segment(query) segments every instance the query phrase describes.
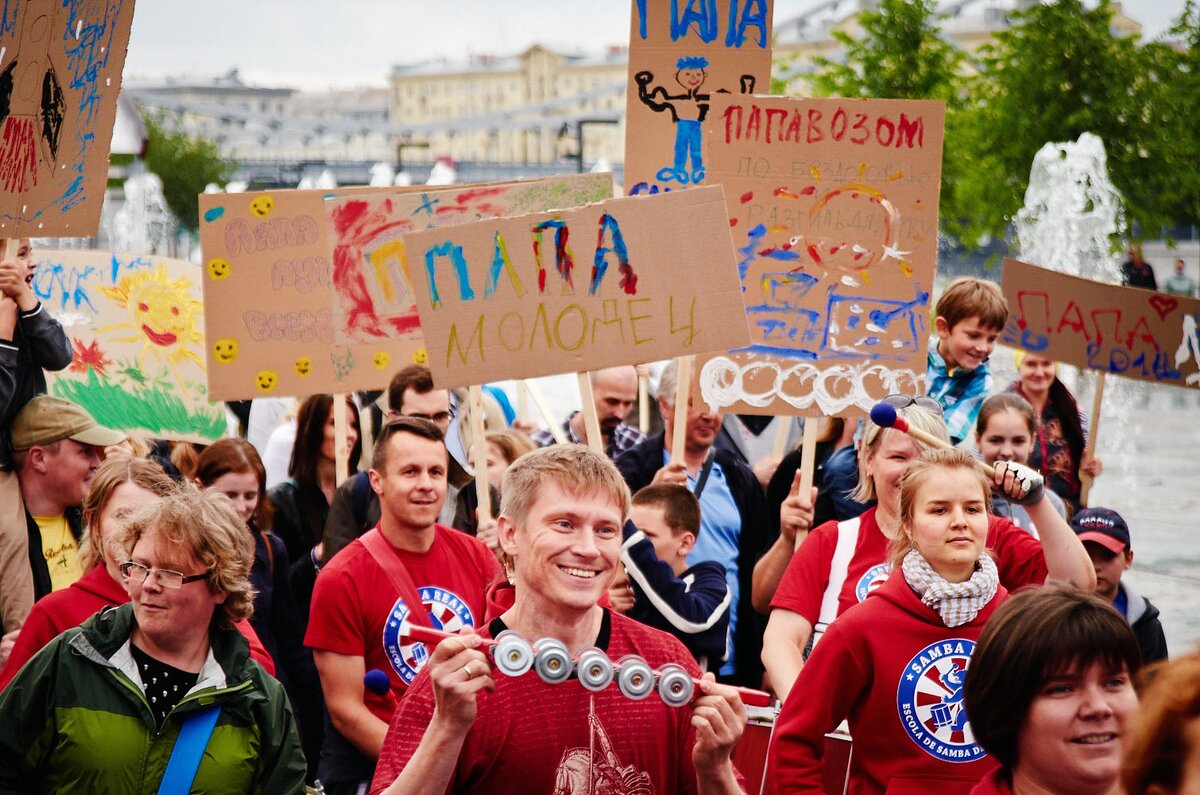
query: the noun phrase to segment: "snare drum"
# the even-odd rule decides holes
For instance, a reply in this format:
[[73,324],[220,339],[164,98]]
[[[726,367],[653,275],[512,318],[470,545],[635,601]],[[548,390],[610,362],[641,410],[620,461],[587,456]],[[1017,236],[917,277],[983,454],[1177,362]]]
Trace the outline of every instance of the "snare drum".
[[746,706],[748,720],[743,736],[732,752],[731,759],[737,770],[741,772],[746,781],[746,792],[750,795],[761,795],[764,791],[767,755],[774,726],[780,707],[779,703],[768,707],[760,707]]

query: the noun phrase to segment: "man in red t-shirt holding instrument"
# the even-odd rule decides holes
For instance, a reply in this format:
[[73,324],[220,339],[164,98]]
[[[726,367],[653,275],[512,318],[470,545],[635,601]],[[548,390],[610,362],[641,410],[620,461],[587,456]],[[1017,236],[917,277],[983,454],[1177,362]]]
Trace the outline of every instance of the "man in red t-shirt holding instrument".
[[623,524],[630,507],[629,491],[615,466],[605,457],[579,445],[556,445],[524,455],[505,472],[503,513],[498,520],[499,543],[514,561],[515,603],[478,633],[464,632],[439,643],[394,715],[382,751],[371,791],[415,795],[423,793],[582,792],[730,793],[743,791],[729,755],[744,730],[747,715],[737,692],[706,675],[696,689],[696,701],[673,706],[653,694],[634,700],[615,683],[589,688],[576,676],[553,684],[531,671],[512,676],[493,671],[486,641],[509,629],[540,648],[559,641],[573,658],[586,649],[599,650],[613,662],[635,654],[656,671],[673,662],[695,678],[701,674],[687,650],[676,638],[598,606],[620,562]]

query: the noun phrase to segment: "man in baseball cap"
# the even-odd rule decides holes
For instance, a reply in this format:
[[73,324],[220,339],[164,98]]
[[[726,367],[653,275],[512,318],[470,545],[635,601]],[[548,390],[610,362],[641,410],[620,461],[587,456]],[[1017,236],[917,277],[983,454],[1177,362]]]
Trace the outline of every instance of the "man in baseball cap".
[[1128,620],[1138,639],[1144,662],[1149,663],[1167,657],[1167,646],[1159,617],[1159,611],[1147,600],[1121,581],[1122,574],[1131,567],[1133,559],[1129,529],[1125,520],[1115,511],[1105,508],[1086,508],[1075,513],[1071,520],[1072,526],[1091,558],[1096,574],[1096,594],[1114,603],[1114,607]]
[[117,444],[125,439],[125,434],[100,426],[84,408],[72,402],[46,395],[39,395],[28,402],[16,416],[10,430],[14,462],[25,507],[30,563],[33,572],[35,599],[70,585],[82,575],[78,557],[78,545],[82,530],[81,504],[88,491],[94,471],[98,467],[105,446]]

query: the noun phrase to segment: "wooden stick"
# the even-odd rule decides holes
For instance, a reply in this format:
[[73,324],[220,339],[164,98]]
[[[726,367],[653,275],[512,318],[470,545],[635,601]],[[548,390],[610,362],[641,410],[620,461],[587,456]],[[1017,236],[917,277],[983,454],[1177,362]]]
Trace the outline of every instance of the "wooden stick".
[[650,426],[649,376],[647,372],[641,367],[638,367],[638,416],[639,428],[643,434],[648,434]]
[[[787,444],[792,426],[792,418],[787,416],[780,415],[776,417],[777,426],[772,451],[772,455],[776,458],[782,458],[786,451]],[[806,421],[805,429],[808,423]]]
[[684,450],[686,435],[687,420],[689,412],[689,394],[691,385],[694,356],[688,356],[678,357],[678,378],[675,396],[671,462],[684,461]]
[[578,372],[577,378],[581,399],[581,408],[583,415],[588,444],[591,449],[601,455],[605,454],[603,441],[590,377],[587,372]]
[[487,468],[487,448],[482,391],[482,386],[474,385],[469,388],[470,414],[471,451],[478,506],[478,521],[492,518],[491,502]]
[[[1086,460],[1093,455],[1100,425],[1102,400],[1106,381],[1106,374],[1103,370],[1097,373],[1089,427],[1089,437],[1083,453],[1083,459]],[[1093,477],[1080,473],[1081,487],[1079,501],[1081,507],[1086,506],[1090,489],[1093,481]]]
[[360,470],[362,462],[369,462],[372,458],[374,445],[373,408],[372,403],[367,403],[359,409],[359,426],[361,446],[360,461]]
[[815,451],[818,434],[818,418],[808,417],[805,421],[803,429],[801,452],[801,481],[799,485],[799,493],[807,496],[811,491],[814,479],[815,459]]
[[566,435],[555,418],[551,414],[539,389],[532,381],[524,380],[520,382],[525,386],[532,401],[547,423],[550,431],[557,443],[564,444],[568,442]]
[[527,383],[523,380],[516,381],[517,393],[517,417],[521,422],[526,423],[531,420],[530,411],[530,404],[529,393]]
[[335,429],[335,484],[340,485],[348,478],[348,425],[346,399],[348,395],[336,393],[333,396],[333,413]]

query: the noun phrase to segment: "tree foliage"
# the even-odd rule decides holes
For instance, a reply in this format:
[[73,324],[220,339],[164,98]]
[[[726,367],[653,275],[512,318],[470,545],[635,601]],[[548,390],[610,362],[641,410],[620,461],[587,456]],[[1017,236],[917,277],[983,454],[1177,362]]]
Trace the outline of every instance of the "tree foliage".
[[162,179],[165,199],[172,212],[183,226],[194,233],[198,228],[198,196],[211,183],[224,184],[233,176],[235,164],[221,156],[215,143],[204,138],[192,137],[163,118],[147,115],[145,120],[148,136],[145,159],[147,169]]

